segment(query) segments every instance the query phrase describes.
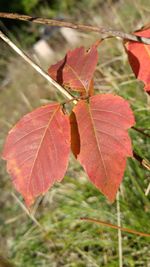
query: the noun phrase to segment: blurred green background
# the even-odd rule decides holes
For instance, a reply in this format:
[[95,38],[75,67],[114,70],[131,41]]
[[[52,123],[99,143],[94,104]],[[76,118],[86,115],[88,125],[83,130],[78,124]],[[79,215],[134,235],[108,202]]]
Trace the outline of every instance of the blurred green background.
[[[91,217],[117,224],[117,210],[116,203],[110,204],[106,199],[89,181],[83,170],[71,155],[68,171],[62,183],[54,185],[44,197],[39,198],[33,208],[31,213],[28,212],[20,195],[14,190],[9,176],[6,171],[6,164],[1,159],[0,172],[0,254],[7,259],[15,266],[44,267],[97,267],[101,266],[114,267],[119,267],[118,244],[118,232],[109,228],[80,220],[80,217]],[[78,23],[107,26],[127,32],[132,32],[149,22],[150,6],[150,1],[144,0],[124,0],[114,1],[108,0],[104,1],[92,0],[68,1],[24,0],[16,1],[0,0],[0,12],[17,12],[50,18],[59,18]],[[1,40],[0,45],[0,145],[1,151],[9,129],[25,114],[37,107],[48,102],[64,100],[63,96],[58,93],[54,87],[49,84]],[[97,93],[114,93],[122,96],[129,101],[136,117],[136,126],[150,131],[150,98],[143,90],[143,84],[135,79],[127,60],[122,41],[118,39],[108,39],[103,42],[99,48],[99,61],[95,74],[95,87]],[[99,36],[93,33],[78,32],[74,31],[75,42],[72,37],[68,40],[63,32],[56,27],[53,31],[50,27],[47,36],[44,27],[36,24],[5,20],[3,19],[0,24],[1,29],[20,47],[24,49],[45,70],[51,65],[64,56],[69,49],[83,45],[88,48]],[[150,173],[145,169],[134,159],[129,159],[121,188],[119,201],[121,212],[121,226],[150,233],[150,207],[149,196],[144,195],[150,181]],[[149,238],[122,233],[123,267],[150,267],[150,247]],[[141,156],[150,160],[150,143],[149,139],[131,129],[130,133],[134,150]],[[51,50],[51,56],[47,60],[41,59],[35,51],[35,45],[43,39]],[[8,266],[2,260],[0,255],[0,267]],[[68,37],[72,33],[68,32]]]

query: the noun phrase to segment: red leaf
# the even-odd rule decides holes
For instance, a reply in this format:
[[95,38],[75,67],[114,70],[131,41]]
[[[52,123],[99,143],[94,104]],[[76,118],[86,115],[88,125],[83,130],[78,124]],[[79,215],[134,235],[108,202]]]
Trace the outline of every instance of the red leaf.
[[[74,112],[78,126],[78,131],[80,138],[80,149],[77,158],[83,166],[91,181],[103,194],[107,196],[110,201],[114,201],[116,193],[121,182],[124,172],[126,164],[126,158],[132,155],[131,141],[126,130],[134,124],[134,117],[127,101],[118,96],[110,95],[97,95],[91,97],[88,102],[82,100],[74,107]],[[75,142],[73,138],[71,142]]]
[[[150,45],[147,45],[142,43],[130,41],[127,41],[125,44],[126,50],[128,54],[128,56],[129,62],[135,75],[138,79],[143,81],[145,85],[145,92],[146,90],[149,94],[150,92]],[[141,30],[134,33],[137,36],[146,37],[150,38],[150,27],[146,28],[144,28]]]
[[88,92],[96,65],[97,65],[98,58],[97,45],[93,45],[90,50],[86,52],[84,47],[76,48],[75,50],[71,51],[68,52],[64,59],[63,59],[54,65],[51,66],[48,71],[51,77],[55,80],[60,84],[64,86],[68,87],[72,90],[85,93],[86,92]]
[[6,142],[3,153],[3,158],[7,160],[7,170],[11,175],[16,189],[22,194],[25,199],[27,206],[29,206],[33,203],[35,198],[41,194],[43,194],[52,186],[54,182],[60,182],[64,175],[67,167],[70,148],[70,126],[68,117],[64,115],[59,104],[48,104],[50,105],[43,106],[24,116],[9,133]]

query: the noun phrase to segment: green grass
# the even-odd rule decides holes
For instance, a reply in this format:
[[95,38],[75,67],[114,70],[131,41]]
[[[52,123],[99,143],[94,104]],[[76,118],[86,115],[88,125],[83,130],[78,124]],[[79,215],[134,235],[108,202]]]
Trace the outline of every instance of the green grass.
[[[117,224],[117,213],[116,202],[110,205],[105,197],[89,182],[85,173],[72,156],[67,173],[62,183],[56,185],[42,198],[33,206],[33,217],[28,214],[23,203],[21,196],[15,192],[10,181],[10,178],[5,169],[5,164],[1,159],[0,178],[1,193],[0,204],[1,209],[0,222],[1,237],[0,242],[0,253],[19,267],[29,266],[52,267],[92,267],[96,266],[119,267],[118,252],[118,235],[117,231],[106,227],[80,220],[81,217],[90,217]],[[6,45],[3,49],[3,53],[9,52],[9,58],[5,59],[7,64],[10,83],[0,90],[0,147],[2,148],[8,130],[23,115],[46,101],[62,100],[64,98],[56,93],[56,89],[50,86],[33,70],[12,52]],[[129,101],[136,117],[136,126],[140,128],[149,128],[150,109],[149,104],[149,97],[143,92],[143,83],[136,81],[128,63],[121,40],[109,39],[103,43],[99,49],[99,62],[95,76],[96,92],[117,93]],[[122,226],[141,231],[150,233],[149,225],[150,217],[150,206],[149,197],[144,195],[149,183],[150,173],[145,169],[134,159],[128,159],[127,167],[120,190],[120,198],[121,220]],[[108,1],[103,5],[95,4],[90,11],[84,11],[83,15],[78,17],[78,22],[93,23],[92,18],[97,15],[95,23],[102,24],[128,31],[135,29],[139,25],[148,21],[148,11],[150,7],[149,1],[141,1],[119,1],[115,3]],[[149,238],[136,236],[131,234],[122,233],[123,267],[149,267],[150,257],[150,247]],[[150,140],[131,129],[130,133],[134,150],[144,158],[150,159]],[[91,34],[88,39],[82,40],[87,48],[96,36]],[[61,44],[62,58],[66,49],[66,45]],[[74,15],[82,13],[80,9],[74,11]]]

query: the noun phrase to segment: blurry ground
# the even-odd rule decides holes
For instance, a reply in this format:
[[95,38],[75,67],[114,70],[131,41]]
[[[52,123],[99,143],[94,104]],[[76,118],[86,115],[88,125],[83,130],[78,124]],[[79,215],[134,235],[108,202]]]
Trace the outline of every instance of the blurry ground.
[[[117,218],[116,203],[110,205],[97,189],[91,184],[77,162],[71,157],[69,168],[62,183],[54,186],[43,199],[39,199],[33,209],[32,216],[28,213],[20,196],[13,188],[9,176],[6,172],[6,165],[1,159],[0,176],[0,185],[1,189],[0,202],[0,254],[9,259],[15,266],[22,267],[26,266],[55,267],[97,267],[101,266],[114,267],[119,266],[118,259],[118,240],[117,231],[80,220],[80,217],[91,217],[117,224]],[[0,148],[1,150],[8,131],[22,116],[36,107],[49,101],[57,101],[65,99],[58,92],[21,59],[5,44],[1,42],[0,47],[1,58],[0,63],[1,68],[0,107]],[[95,76],[95,86],[98,92],[114,92],[129,100],[136,116],[137,127],[150,128],[150,99],[143,91],[143,84],[136,81],[128,63],[121,41],[117,40],[106,40],[99,49],[99,62]],[[71,14],[66,12],[65,16],[76,22],[97,25],[105,25],[128,32],[136,29],[149,22],[150,1],[139,0],[127,1],[95,1],[88,6],[72,9]],[[144,169],[134,159],[129,159],[121,188],[120,199],[122,226],[145,232],[150,232],[150,207],[149,198],[144,195],[150,180],[150,173]],[[150,247],[149,238],[140,237],[122,233],[123,239],[122,246],[124,267],[150,267]],[[47,62],[40,63],[43,68],[47,69],[49,65],[61,58],[71,46],[57,31],[48,41],[55,52],[54,57]],[[130,130],[135,151],[143,157],[150,159],[150,141],[134,131]],[[96,35],[80,33],[78,46],[85,44],[86,48],[96,39]],[[23,32],[19,41],[23,47]],[[33,49],[28,49],[28,53],[32,54]],[[17,43],[13,34],[12,39]],[[0,267],[4,266],[0,261]]]

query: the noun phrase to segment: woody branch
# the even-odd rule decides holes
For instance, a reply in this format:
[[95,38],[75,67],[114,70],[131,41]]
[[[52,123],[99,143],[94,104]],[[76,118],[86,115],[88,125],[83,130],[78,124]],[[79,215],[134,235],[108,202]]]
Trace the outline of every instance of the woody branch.
[[104,34],[108,37],[118,37],[124,39],[142,43],[146,44],[150,44],[150,38],[148,38],[137,36],[133,34],[127,33],[121,32],[123,31],[114,30],[110,28],[106,27],[100,27],[88,25],[80,24],[75,24],[70,22],[57,20],[44,18],[37,17],[33,17],[28,15],[24,15],[15,13],[8,13],[0,12],[0,18],[4,18],[18,20],[32,22],[40,24],[45,24],[50,26],[65,27],[74,29],[79,30],[86,31],[90,32],[90,31],[99,33],[100,34]]

